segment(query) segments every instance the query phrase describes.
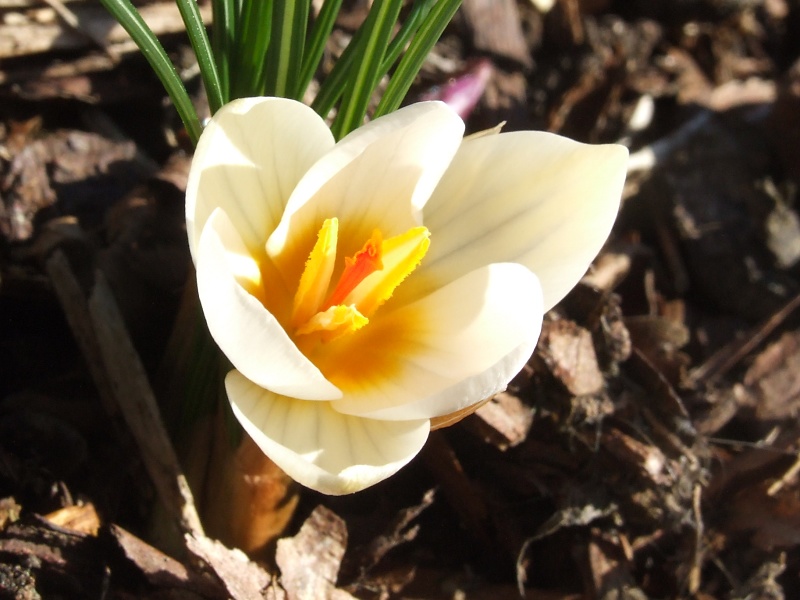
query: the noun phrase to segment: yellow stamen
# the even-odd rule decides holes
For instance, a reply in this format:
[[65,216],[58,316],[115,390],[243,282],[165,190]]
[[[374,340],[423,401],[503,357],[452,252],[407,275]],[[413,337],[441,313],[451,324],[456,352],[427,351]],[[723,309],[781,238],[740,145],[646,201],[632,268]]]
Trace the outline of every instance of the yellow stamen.
[[415,270],[428,250],[430,243],[430,233],[426,227],[415,227],[402,234],[395,236],[383,241],[381,249],[383,269],[367,277],[345,298],[343,303],[354,304],[362,314],[369,318],[384,302],[390,298],[397,287],[403,280]]
[[298,327],[313,317],[321,308],[329,286],[335,263],[338,235],[338,222],[337,218],[325,219],[319,231],[317,240],[310,254],[300,279],[299,286],[294,298],[291,322],[294,327]]
[[368,323],[368,319],[360,313],[355,306],[335,305],[322,312],[318,312],[297,330],[297,335],[305,335],[321,331],[321,341],[327,342],[347,333],[351,333],[359,329]]
[[304,269],[294,300],[291,320],[295,335],[303,336],[317,333],[318,337],[307,338],[313,344],[315,339],[326,342],[345,334],[354,332],[368,323],[370,317],[393,293],[396,288],[418,265],[429,248],[429,231],[424,227],[413,228],[404,233],[384,240],[380,231],[376,229],[370,238],[353,257],[346,257],[342,273],[332,291],[325,300],[334,267],[338,237],[338,220],[334,218],[324,221]]
[[379,230],[375,230],[370,238],[361,249],[352,258],[346,257],[344,270],[334,290],[326,303],[329,306],[341,304],[346,297],[370,274],[383,269],[382,258],[382,237]]

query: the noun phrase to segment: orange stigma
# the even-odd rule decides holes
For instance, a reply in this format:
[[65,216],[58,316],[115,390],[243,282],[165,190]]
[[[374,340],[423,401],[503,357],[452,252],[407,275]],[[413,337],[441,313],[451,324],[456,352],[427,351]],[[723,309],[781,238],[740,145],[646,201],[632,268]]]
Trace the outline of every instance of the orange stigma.
[[314,336],[308,339],[325,343],[363,328],[378,308],[391,297],[394,290],[417,266],[427,251],[429,244],[429,231],[422,226],[412,228],[404,233],[384,239],[381,231],[376,229],[361,249],[351,257],[345,257],[342,272],[334,286],[332,281],[338,242],[338,219],[332,218],[324,220],[300,278],[292,305],[291,324],[295,336]]
[[376,229],[369,240],[365,243],[364,247],[351,258],[346,257],[344,270],[335,288],[326,303],[326,307],[342,304],[345,298],[370,274],[383,269],[382,256],[382,237],[380,231]]

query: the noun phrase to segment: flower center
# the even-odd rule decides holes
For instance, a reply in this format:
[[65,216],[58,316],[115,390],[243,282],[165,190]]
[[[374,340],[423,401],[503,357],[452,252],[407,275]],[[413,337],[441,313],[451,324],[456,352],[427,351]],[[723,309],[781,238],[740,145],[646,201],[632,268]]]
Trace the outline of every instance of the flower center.
[[429,231],[424,227],[412,228],[402,234],[385,239],[377,228],[360,250],[351,257],[345,257],[343,270],[335,285],[331,285],[336,259],[338,236],[338,218],[324,220],[318,233],[316,242],[307,259],[292,306],[291,324],[296,335],[320,334],[321,341],[326,342],[359,329],[368,323],[371,316],[392,294],[398,285],[419,265],[429,246]]

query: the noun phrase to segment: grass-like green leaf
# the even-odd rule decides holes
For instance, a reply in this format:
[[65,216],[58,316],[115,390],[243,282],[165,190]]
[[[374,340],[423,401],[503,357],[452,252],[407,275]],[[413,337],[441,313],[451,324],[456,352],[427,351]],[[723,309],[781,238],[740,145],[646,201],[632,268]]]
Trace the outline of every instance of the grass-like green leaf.
[[225,103],[231,100],[231,71],[232,55],[236,33],[236,26],[238,11],[236,0],[212,0],[212,31],[211,42],[221,87],[221,95]]
[[461,4],[461,0],[438,0],[428,14],[423,23],[409,45],[408,49],[399,64],[383,95],[373,117],[381,116],[397,109],[408,92],[425,59]]
[[402,4],[402,0],[376,0],[371,9],[366,21],[362,26],[365,30],[366,42],[363,46],[363,51],[359,54],[360,62],[354,76],[350,76],[339,112],[332,125],[332,131],[336,139],[340,139],[348,133],[362,124],[371,97],[380,79],[380,69],[390,41],[393,28],[397,22]]
[[292,98],[296,98],[299,77],[303,56],[310,4],[310,0],[273,0],[272,41],[267,55],[266,78],[266,84],[265,91],[266,95]]
[[395,36],[389,46],[380,69],[380,77],[386,74],[401,55],[409,41],[414,35],[422,24],[430,11],[436,0],[417,0],[405,20],[400,30]]
[[367,38],[363,27],[358,29],[328,75],[322,83],[320,89],[311,106],[322,118],[326,118],[336,103],[342,96],[346,87],[348,79],[361,53],[362,47],[366,44]]
[[300,73],[297,84],[298,100],[302,98],[315,73],[318,68],[323,55],[326,43],[329,38],[343,0],[325,0],[311,32],[310,38],[305,49]]
[[185,87],[164,49],[155,35],[129,0],[100,0],[106,9],[110,12],[129,34],[140,49],[160,80],[165,89],[172,100],[192,142],[196,144],[202,130],[197,114]]
[[222,93],[222,88],[211,46],[196,0],[175,0],[185,26],[194,52],[196,56],[208,99],[211,113],[215,113],[225,102]]
[[241,12],[238,20],[233,64],[231,73],[232,77],[232,97],[236,98],[263,94],[266,77],[266,58],[271,39],[273,11],[273,0],[251,0],[243,3]]

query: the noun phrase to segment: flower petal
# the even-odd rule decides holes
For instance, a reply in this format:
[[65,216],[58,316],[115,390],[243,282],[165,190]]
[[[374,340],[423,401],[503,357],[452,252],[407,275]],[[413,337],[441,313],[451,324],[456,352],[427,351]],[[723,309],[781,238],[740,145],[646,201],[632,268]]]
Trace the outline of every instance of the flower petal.
[[251,251],[262,250],[269,235],[277,225],[292,191],[311,166],[335,144],[329,129],[313,110],[299,102],[280,98],[247,98],[233,101],[220,109],[206,127],[197,146],[188,179],[186,213],[189,242],[194,258],[198,239],[206,221],[216,207],[223,207]]
[[480,266],[495,262],[518,262],[530,268],[541,279],[545,312],[562,299],[584,274],[605,241],[616,217],[626,171],[627,149],[617,145],[584,145],[556,135],[542,132],[514,132],[465,140],[424,210],[424,223],[432,233],[432,246],[414,279],[397,291],[407,298],[417,297]]
[[523,265],[502,262],[478,269],[422,299],[384,315],[379,311],[370,325],[350,336],[351,348],[340,348],[351,361],[317,360],[317,364],[330,380],[342,390],[343,397],[330,403],[339,412],[364,417],[394,420],[432,418],[461,410],[502,390],[531,356],[540,332],[542,316],[541,290],[536,276]]
[[254,384],[237,371],[231,371],[226,378],[226,389],[234,413],[246,432],[266,455],[290,476],[301,484],[326,494],[339,495],[359,491],[389,477],[410,461],[420,450],[426,441],[429,431],[429,420],[393,422],[374,420],[344,415],[334,411],[327,402],[309,402],[277,395]]
[[252,278],[256,272],[244,243],[224,211],[217,208],[209,218],[200,238],[197,253],[197,271],[198,291],[203,310],[211,335],[234,366],[256,384],[276,392],[310,400],[328,400],[340,397],[341,393],[297,348],[278,321],[245,286],[252,285]]
[[339,220],[339,253],[343,256],[353,256],[378,228],[385,238],[400,234],[419,224],[419,210],[428,198],[459,147],[464,126],[459,117],[442,103],[428,102],[412,105],[378,119],[356,130],[341,141],[311,168],[292,194],[282,221],[268,241],[267,249],[287,281],[297,280],[310,250],[310,244],[324,220],[336,216]]

